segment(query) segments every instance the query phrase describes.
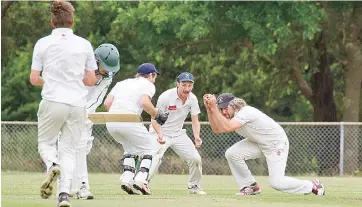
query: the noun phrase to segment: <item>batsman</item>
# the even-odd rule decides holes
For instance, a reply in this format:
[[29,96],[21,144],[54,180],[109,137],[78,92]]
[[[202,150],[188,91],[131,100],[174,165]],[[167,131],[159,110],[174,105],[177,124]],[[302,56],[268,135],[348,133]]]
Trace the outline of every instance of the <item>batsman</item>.
[[[92,87],[87,87],[88,91],[87,98],[87,114],[95,112],[98,106],[102,104],[108,89],[112,82],[113,76],[119,71],[120,67],[120,56],[118,51],[116,47],[112,44],[104,43],[99,46],[94,52],[98,68],[96,71],[96,76],[98,80],[96,84]],[[93,140],[92,131],[93,123],[87,118],[85,127],[82,133],[82,136],[80,142],[76,151],[76,167],[73,176],[71,190],[71,194],[76,196],[78,200],[79,199],[87,200],[95,198],[90,191],[87,166],[87,160],[86,158],[92,147]]]

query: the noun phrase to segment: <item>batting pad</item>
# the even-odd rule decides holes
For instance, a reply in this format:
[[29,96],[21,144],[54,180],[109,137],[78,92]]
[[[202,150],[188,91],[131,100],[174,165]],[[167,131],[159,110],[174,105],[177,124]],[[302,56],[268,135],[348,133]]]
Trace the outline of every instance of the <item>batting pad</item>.
[[92,113],[88,114],[88,118],[94,123],[98,123],[115,122],[143,122],[142,117],[137,114],[132,114],[118,113],[100,112],[95,112],[97,113]]

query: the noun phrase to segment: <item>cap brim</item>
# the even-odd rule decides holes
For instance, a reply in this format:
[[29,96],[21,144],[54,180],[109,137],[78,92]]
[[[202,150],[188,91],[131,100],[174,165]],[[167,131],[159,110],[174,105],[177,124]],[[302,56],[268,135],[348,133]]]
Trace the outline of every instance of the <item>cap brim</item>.
[[227,102],[219,104],[216,106],[220,109],[227,108],[230,102]]
[[179,80],[179,82],[190,82],[194,83],[194,80],[190,79],[181,79],[183,80]]
[[156,74],[158,75],[162,75],[161,74],[160,72],[156,70]]

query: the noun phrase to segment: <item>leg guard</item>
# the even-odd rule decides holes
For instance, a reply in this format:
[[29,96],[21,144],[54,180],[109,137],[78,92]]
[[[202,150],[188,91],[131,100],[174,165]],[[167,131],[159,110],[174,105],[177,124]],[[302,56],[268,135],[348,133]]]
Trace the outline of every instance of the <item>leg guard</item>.
[[123,158],[121,160],[121,168],[123,169],[122,182],[132,183],[134,175],[135,175],[136,169],[136,160],[138,160],[138,156],[136,155],[129,154],[125,154]]
[[140,164],[140,168],[135,178],[135,180],[140,181],[144,183],[148,183],[149,170],[150,170],[152,163],[152,155],[143,155]]

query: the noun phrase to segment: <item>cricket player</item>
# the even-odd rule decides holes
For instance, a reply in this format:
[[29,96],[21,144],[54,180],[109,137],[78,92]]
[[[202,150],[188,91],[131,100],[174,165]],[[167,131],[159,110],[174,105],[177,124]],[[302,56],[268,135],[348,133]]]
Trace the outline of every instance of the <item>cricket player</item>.
[[[119,71],[120,67],[120,57],[119,53],[117,49],[114,45],[105,43],[100,45],[94,52],[95,56],[97,62],[98,70],[96,70],[97,83],[92,87],[87,87],[88,94],[86,98],[87,102],[87,114],[96,112],[96,108],[101,105],[103,101],[109,87],[112,81],[113,76]],[[87,160],[86,158],[92,147],[93,140],[92,131],[93,124],[87,117],[86,124],[83,131],[83,135],[79,144],[77,147],[76,161],[76,165],[72,181],[72,194],[76,195],[77,199],[93,199],[94,197],[90,191],[88,176],[87,164]]]
[[[74,23],[73,16],[75,11],[71,3],[64,1],[54,1],[51,5],[51,9],[52,15],[51,24],[54,28],[51,34],[38,40],[34,48],[31,68],[30,81],[32,85],[38,86],[42,86],[42,99],[39,105],[38,114],[38,151],[47,168],[47,176],[40,188],[40,194],[42,198],[49,198],[53,191],[54,184],[59,177],[58,192],[58,207],[70,207],[69,197],[71,182],[75,167],[76,149],[79,143],[85,123],[86,111],[86,99],[87,91],[86,86],[93,86],[97,80],[95,74],[97,66],[92,47],[90,42],[78,36],[74,35],[71,28]],[[58,132],[62,132],[62,137],[57,150],[56,146]]]
[[210,124],[214,133],[222,133],[234,131],[245,138],[232,146],[226,151],[225,155],[230,167],[232,173],[239,187],[240,191],[237,195],[252,195],[259,194],[261,190],[252,175],[245,162],[246,160],[259,158],[265,155],[269,173],[269,182],[272,188],[284,192],[294,194],[308,194],[313,193],[316,195],[325,195],[325,189],[318,179],[312,181],[306,180],[300,180],[290,177],[285,176],[285,171],[289,149],[289,142],[286,134],[282,127],[261,111],[247,104],[243,99],[234,97],[231,93],[224,93],[217,98],[213,95],[209,94],[205,94],[203,98],[207,111]]
[[[149,168],[150,170],[152,162],[157,151],[157,140],[153,138],[146,128],[143,123],[115,122],[111,123],[109,121],[106,125],[107,129],[113,138],[123,146],[124,150],[123,164],[122,165],[124,171],[121,177],[121,188],[129,194],[137,194],[136,190],[140,190],[143,195],[148,195],[152,194],[148,186]],[[155,93],[155,86],[154,84],[159,73],[155,67],[155,66],[149,63],[145,63],[138,66],[136,77],[121,81],[116,84],[107,97],[104,103],[105,107],[110,113],[115,112],[119,113],[136,114],[141,115],[143,110],[153,117],[151,118],[156,120],[158,124],[163,125],[168,118],[168,114],[154,107],[151,100]],[[139,169],[136,173],[136,163],[139,159]]]
[[[200,123],[198,117],[200,110],[197,98],[192,92],[194,81],[194,77],[191,73],[183,72],[177,78],[176,87],[168,90],[164,92],[159,96],[156,107],[164,111],[169,111],[169,116],[165,124],[161,126],[154,120],[151,120],[150,132],[155,139],[157,139],[160,144],[160,149],[157,154],[160,159],[155,160],[150,171],[150,178],[161,163],[161,159],[166,150],[170,147],[183,159],[186,160],[189,167],[189,173],[190,175],[188,185],[188,189],[191,194],[200,194],[202,195],[207,194],[201,189],[200,185],[202,176],[202,164],[200,155],[195,147],[200,147],[202,143],[200,136]],[[195,146],[187,135],[185,129],[183,129],[183,124],[189,113],[191,114],[192,126],[195,142]]]

